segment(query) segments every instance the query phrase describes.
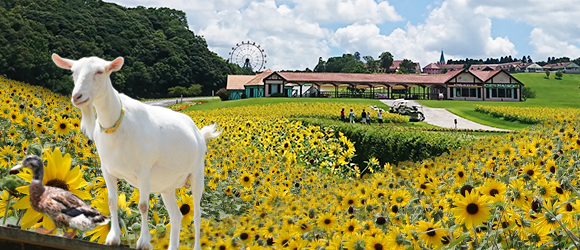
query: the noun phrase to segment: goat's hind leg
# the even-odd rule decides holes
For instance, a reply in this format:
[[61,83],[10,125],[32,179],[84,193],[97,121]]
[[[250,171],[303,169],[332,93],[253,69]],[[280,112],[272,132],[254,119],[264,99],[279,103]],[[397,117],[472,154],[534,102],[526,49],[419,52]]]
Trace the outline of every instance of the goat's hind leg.
[[111,217],[110,220],[111,224],[109,232],[106,239],[106,245],[121,245],[120,237],[121,233],[120,229],[117,208],[118,204],[117,183],[117,178],[108,173],[102,168],[102,175],[103,175],[108,192],[108,204]]
[[181,223],[183,217],[179,208],[176,200],[175,191],[171,192],[167,192],[161,193],[164,203],[169,215],[171,225],[170,240],[168,250],[178,250],[179,246]]
[[137,242],[136,248],[140,250],[146,250],[154,248],[151,243],[151,236],[149,231],[148,220],[149,198],[151,187],[150,181],[151,181],[150,175],[147,171],[147,173],[141,173],[138,180],[139,184],[139,202],[138,206],[141,214],[141,220],[142,225],[141,227],[140,236]]
[[[202,170],[202,172],[190,177],[191,186],[192,194],[194,209],[194,214],[195,236],[195,241],[194,250],[201,250],[200,240],[201,234],[200,236],[201,218],[201,209],[200,204],[202,196],[204,189],[204,174]],[[203,164],[202,169],[203,171]]]

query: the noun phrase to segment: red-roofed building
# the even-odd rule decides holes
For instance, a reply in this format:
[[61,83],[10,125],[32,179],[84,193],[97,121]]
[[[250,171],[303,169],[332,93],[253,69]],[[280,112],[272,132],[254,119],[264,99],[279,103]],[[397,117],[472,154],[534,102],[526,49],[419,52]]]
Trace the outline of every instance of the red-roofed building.
[[[342,73],[292,72],[275,72],[263,73],[248,81],[244,85],[247,97],[270,96],[274,94],[290,96],[292,87],[296,88],[297,97],[303,97],[297,94],[303,93],[301,88],[305,86],[318,88],[317,96],[339,98],[343,97],[376,98],[386,98],[395,99],[399,98],[414,99],[438,99],[439,93],[443,94],[445,99],[458,100],[482,100],[505,101],[519,101],[523,84],[513,77],[506,71],[501,69],[487,71],[469,70],[460,70],[450,71],[445,74],[376,74]],[[248,90],[256,85],[255,91],[262,91],[263,95],[250,96]],[[228,90],[232,91],[235,85],[234,78],[228,78]],[[333,86],[335,90],[323,91],[321,86]],[[252,81],[261,83],[253,86]]]

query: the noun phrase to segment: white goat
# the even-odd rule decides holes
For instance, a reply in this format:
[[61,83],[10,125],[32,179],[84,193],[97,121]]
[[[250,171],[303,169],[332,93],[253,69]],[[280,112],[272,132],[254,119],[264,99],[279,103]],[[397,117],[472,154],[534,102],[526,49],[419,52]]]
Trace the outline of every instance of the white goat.
[[[178,249],[182,215],[176,201],[175,190],[190,181],[194,206],[195,241],[194,250],[200,250],[200,231],[201,217],[200,202],[204,188],[204,159],[207,148],[206,144],[208,139],[217,137],[221,132],[216,132],[215,123],[200,130],[188,116],[165,108],[146,105],[116,91],[113,87],[109,77],[112,72],[120,69],[124,61],[121,56],[110,62],[96,57],[83,58],[78,60],[64,59],[53,53],[52,59],[57,66],[73,71],[74,88],[72,94],[72,103],[82,111],[81,131],[95,143],[101,162],[102,173],[108,190],[109,206],[111,214],[111,229],[106,239],[106,245],[120,245],[120,231],[117,210],[118,201],[117,190],[117,179],[121,178],[139,189],[139,207],[142,221],[141,234],[137,242],[137,249],[151,249],[151,237],[148,227],[148,201],[150,192],[160,192],[171,220],[171,229],[169,249]],[[96,119],[93,109],[98,113]]]

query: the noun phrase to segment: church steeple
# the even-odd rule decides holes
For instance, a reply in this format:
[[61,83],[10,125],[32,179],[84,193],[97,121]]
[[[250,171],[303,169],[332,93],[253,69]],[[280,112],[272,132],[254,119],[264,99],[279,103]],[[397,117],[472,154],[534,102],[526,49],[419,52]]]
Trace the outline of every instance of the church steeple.
[[446,61],[445,60],[443,51],[441,51],[441,56],[440,57],[439,64],[446,64]]

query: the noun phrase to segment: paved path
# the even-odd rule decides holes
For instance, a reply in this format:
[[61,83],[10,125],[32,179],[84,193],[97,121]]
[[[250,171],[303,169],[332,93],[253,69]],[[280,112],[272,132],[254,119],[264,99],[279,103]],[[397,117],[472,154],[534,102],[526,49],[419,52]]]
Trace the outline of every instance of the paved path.
[[[446,128],[455,128],[454,120],[457,119],[457,128],[460,129],[486,130],[503,131],[507,131],[509,130],[501,129],[484,125],[471,121],[456,115],[450,112],[443,108],[434,108],[423,106],[416,102],[409,99],[409,105],[417,105],[422,106],[423,113],[425,118],[424,122],[433,125]],[[384,103],[390,107],[395,100],[380,100]]]
[[[172,104],[176,104],[177,99],[178,100],[181,100],[181,98],[176,98],[172,99],[161,100],[147,101],[143,102],[145,103],[154,106],[160,106],[164,107]],[[201,100],[208,99],[220,98],[216,96],[217,97],[202,97],[184,98],[183,101]]]

